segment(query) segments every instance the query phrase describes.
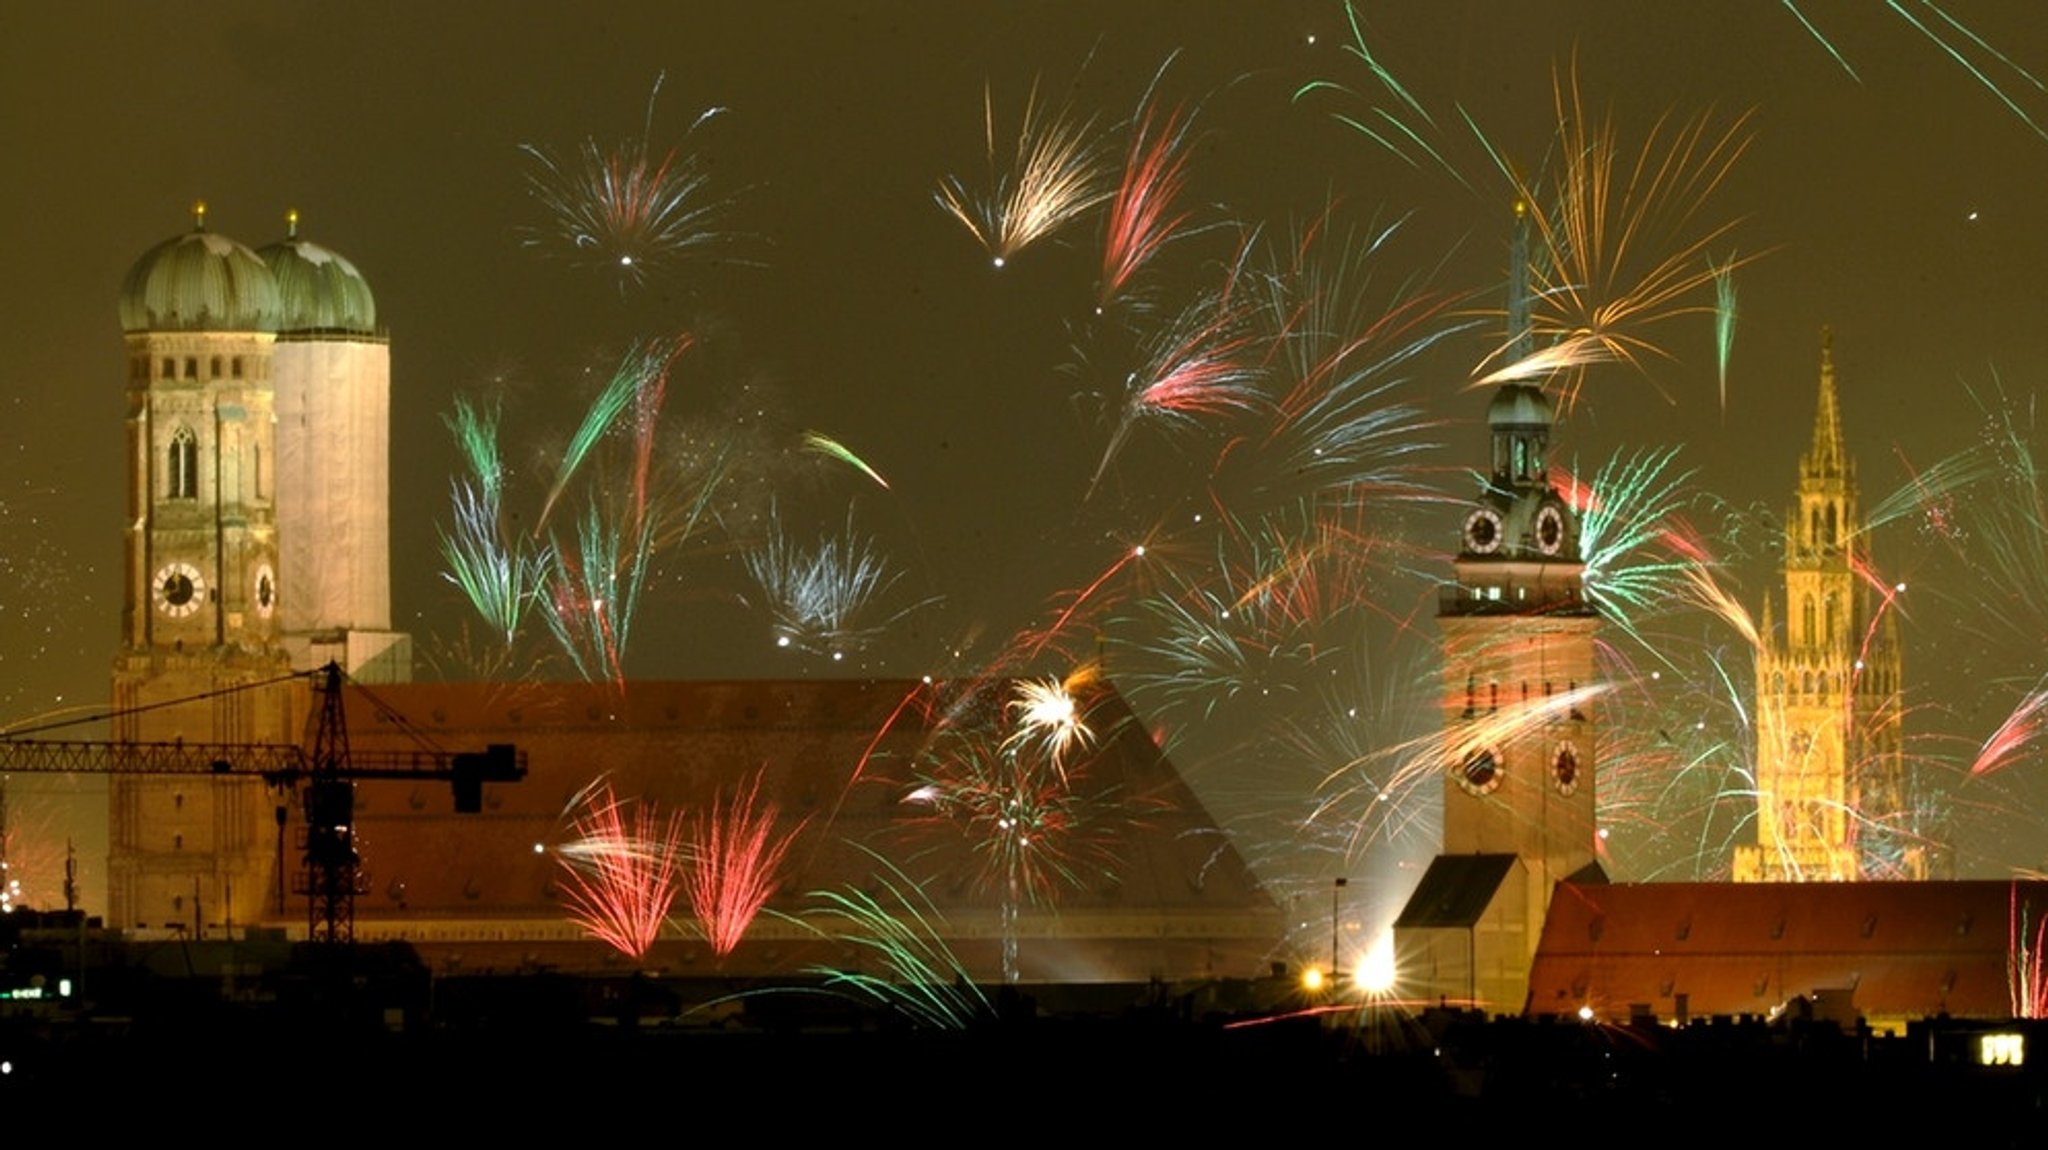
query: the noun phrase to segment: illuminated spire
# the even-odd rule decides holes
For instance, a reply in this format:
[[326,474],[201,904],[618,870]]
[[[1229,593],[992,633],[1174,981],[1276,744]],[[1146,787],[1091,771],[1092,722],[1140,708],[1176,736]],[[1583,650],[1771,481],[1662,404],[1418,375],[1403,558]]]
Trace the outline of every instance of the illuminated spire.
[[208,206],[204,200],[199,200],[194,203],[193,209],[196,231],[204,231],[206,227],[205,219]]
[[1840,478],[1847,475],[1836,383],[1832,357],[1832,338],[1830,329],[1823,327],[1819,395],[1812,444],[1802,463],[1802,474],[1816,478]]
[[1529,221],[1526,201],[1518,199],[1514,206],[1516,221],[1512,239],[1508,310],[1508,348],[1506,362],[1512,364],[1524,362],[1534,351],[1534,341],[1530,284]]
[[299,213],[296,208],[288,209],[286,214],[287,230],[287,239],[295,239],[299,220]]

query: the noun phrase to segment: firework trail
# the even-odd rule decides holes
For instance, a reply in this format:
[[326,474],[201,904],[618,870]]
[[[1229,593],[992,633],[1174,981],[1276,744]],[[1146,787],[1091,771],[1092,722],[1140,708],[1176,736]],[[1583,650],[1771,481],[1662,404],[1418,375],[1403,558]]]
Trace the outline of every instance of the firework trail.
[[1141,351],[1143,365],[1126,378],[1127,400],[1088,489],[1091,497],[1135,426],[1142,422],[1157,422],[1170,427],[1194,428],[1205,418],[1252,411],[1262,402],[1257,371],[1249,356],[1255,342],[1246,311],[1226,291],[1198,301],[1163,331],[1147,337]]
[[[1412,167],[1420,169],[1424,157],[1465,186],[1470,186],[1429,139],[1440,134],[1434,119],[1369,49],[1355,3],[1347,2],[1345,7],[1352,40],[1343,50],[1365,65],[1379,97],[1365,96],[1372,105],[1364,117],[1335,112],[1334,118],[1352,128]],[[1362,94],[1335,81],[1316,81],[1304,85],[1293,94],[1296,103],[1311,93],[1330,91],[1357,98]],[[1391,106],[1380,103],[1380,98],[1390,98]]]
[[563,869],[563,888],[568,917],[593,937],[631,958],[640,959],[654,943],[683,881],[683,849],[687,825],[679,812],[663,816],[650,801],[617,798],[609,779],[599,779],[572,798],[567,809],[569,836],[557,849],[557,859]]
[[2011,1008],[2016,1019],[2048,1019],[2048,963],[2044,963],[2044,955],[2048,955],[2048,919],[2037,919],[2030,902],[2023,902],[2019,893],[2019,884],[2014,882],[2011,889],[2007,973]]
[[547,565],[546,555],[531,549],[524,538],[507,531],[504,515],[504,471],[498,447],[499,409],[479,407],[458,396],[453,414],[443,418],[459,447],[471,475],[452,481],[453,528],[440,531],[442,556],[448,567],[443,576],[460,589],[500,642],[509,649],[517,637],[524,612],[532,600]]
[[1102,145],[1094,136],[1094,118],[1075,123],[1065,110],[1049,115],[1040,108],[1036,83],[1025,106],[1011,170],[999,173],[992,95],[985,91],[985,130],[992,187],[986,195],[976,196],[957,177],[947,176],[934,196],[941,207],[962,224],[987,251],[998,269],[1018,252],[1104,202],[1111,196],[1102,168]]
[[[609,148],[590,137],[568,158],[531,144],[519,147],[530,162],[526,186],[549,220],[545,230],[536,229],[526,240],[530,246],[564,245],[575,260],[613,269],[621,288],[642,283],[670,261],[700,248],[720,245],[731,238],[717,227],[732,200],[713,198],[701,160],[675,146],[662,151],[652,141],[654,107],[662,81],[658,78],[649,97],[641,138]],[[689,136],[726,109],[715,107],[703,111],[685,135]]]
[[729,797],[716,795],[711,809],[696,816],[690,849],[691,867],[684,885],[693,911],[715,954],[730,955],[778,884],[777,874],[786,852],[809,819],[803,819],[780,836],[775,832],[781,813],[778,803],[760,801],[761,773]]
[[[1934,3],[1924,1],[1916,6],[1930,15],[1928,21],[1916,16],[1911,8],[1898,0],[1886,0],[1886,7],[1938,48],[2038,136],[2048,140],[2048,134],[1986,70],[1986,66],[1971,59],[1968,52],[1981,53],[2037,91],[2047,90],[2041,81]],[[1833,42],[1809,19],[1794,0],[1781,0],[1783,6],[1807,32],[1852,79],[1862,79]]]
[[808,451],[841,461],[855,468],[885,490],[889,490],[889,484],[875,469],[834,438],[815,431],[805,431],[802,437],[804,448]]
[[881,965],[883,975],[832,967],[813,967],[811,971],[824,977],[826,989],[844,991],[898,1012],[918,1026],[956,1030],[993,1016],[995,1009],[945,943],[941,933],[943,920],[922,887],[882,855],[855,844],[878,868],[866,888],[851,886],[835,891],[814,891],[808,896],[816,902],[797,921],[819,937],[871,957]]
[[626,352],[564,449],[556,468],[556,475],[535,522],[535,534],[543,530],[555,506],[594,450],[603,442],[626,412],[634,412],[635,522],[645,518],[654,431],[665,396],[669,369],[693,341],[687,335],[678,338],[637,343]]
[[1191,116],[1182,105],[1161,117],[1148,92],[1134,124],[1121,179],[1110,202],[1098,305],[1104,308],[1126,291],[1137,272],[1172,238],[1190,215],[1173,207],[1185,188],[1188,134]]
[[1714,311],[1716,358],[1721,407],[1725,413],[1727,402],[1727,381],[1738,317],[1737,293],[1734,278],[1736,259],[1731,255],[1727,261],[1713,263],[1713,278],[1716,300]]

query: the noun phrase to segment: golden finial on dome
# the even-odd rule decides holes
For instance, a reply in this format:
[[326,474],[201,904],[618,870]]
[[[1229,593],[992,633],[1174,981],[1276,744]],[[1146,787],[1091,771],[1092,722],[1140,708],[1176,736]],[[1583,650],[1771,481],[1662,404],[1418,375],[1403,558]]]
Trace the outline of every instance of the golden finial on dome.
[[193,209],[195,220],[195,230],[203,231],[205,227],[205,218],[208,206],[204,200],[199,200],[194,203]]
[[299,221],[299,213],[296,208],[291,208],[286,212],[287,232],[287,239],[296,239],[297,228]]

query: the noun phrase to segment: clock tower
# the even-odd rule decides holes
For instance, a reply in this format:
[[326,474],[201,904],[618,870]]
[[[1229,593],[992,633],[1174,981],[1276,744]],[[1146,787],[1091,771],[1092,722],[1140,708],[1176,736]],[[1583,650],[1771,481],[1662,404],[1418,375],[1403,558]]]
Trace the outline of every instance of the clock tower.
[[[194,228],[147,251],[128,273],[120,304],[126,347],[128,512],[126,517],[122,646],[113,673],[116,741],[296,742],[288,661],[278,643],[282,587],[278,566],[272,373],[278,295],[269,270],[253,251],[206,228],[204,205],[197,207]],[[273,878],[273,806],[259,781],[116,775],[111,788],[109,921],[119,927],[198,932],[254,918]]]
[[[1452,582],[1440,591],[1444,731],[1436,764],[1443,778],[1444,846],[1395,924],[1405,975],[1419,994],[1519,1014],[1551,893],[1559,881],[1600,879],[1596,856],[1595,636],[1599,613],[1584,596],[1579,516],[1552,486],[1547,469],[1555,411],[1543,387],[1516,378],[1499,386],[1487,408],[1489,446],[1482,485],[1463,517]],[[1526,218],[1518,211],[1509,310],[1509,362],[1528,362],[1536,349],[1531,327]]]

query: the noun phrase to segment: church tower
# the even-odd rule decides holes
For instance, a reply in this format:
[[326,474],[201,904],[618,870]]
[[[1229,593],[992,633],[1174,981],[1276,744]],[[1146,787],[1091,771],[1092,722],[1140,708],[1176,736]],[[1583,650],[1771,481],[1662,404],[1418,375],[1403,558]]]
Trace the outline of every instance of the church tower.
[[1843,881],[1864,878],[1925,878],[1924,853],[1911,832],[1900,724],[1901,654],[1895,615],[1876,611],[1883,601],[1870,590],[1868,539],[1859,516],[1854,463],[1845,454],[1831,339],[1823,334],[1817,415],[1783,533],[1783,627],[1768,596],[1757,660],[1756,844],[1738,847],[1733,869],[1735,881]]
[[275,278],[280,303],[273,354],[277,473],[276,518],[280,572],[294,590],[281,601],[281,636],[295,669],[313,669],[335,661],[358,682],[385,683],[411,680],[411,637],[390,629],[389,341],[377,326],[375,300],[366,281],[347,258],[300,237],[298,212],[287,215],[287,235],[258,253]]
[[[1483,485],[1464,518],[1452,585],[1442,589],[1438,616],[1443,652],[1444,846],[1396,923],[1397,945],[1408,981],[1424,996],[1475,1002],[1495,1011],[1520,1013],[1551,892],[1559,881],[1599,879],[1596,852],[1595,636],[1599,615],[1583,594],[1578,514],[1552,487],[1546,466],[1555,411],[1542,387],[1512,380],[1500,386],[1487,409],[1490,446]],[[1509,308],[1511,362],[1524,362],[1536,351],[1530,322],[1527,221],[1518,213]]]
[[[289,590],[279,576],[272,376],[278,299],[273,277],[254,251],[207,229],[202,204],[192,229],[145,252],[128,274],[119,306],[127,350],[127,507],[122,647],[113,667],[114,738],[121,741],[296,742],[288,664],[279,640],[278,603]],[[251,919],[261,908],[272,873],[274,810],[259,781],[116,775],[111,787],[109,921],[119,927],[199,931]]]

